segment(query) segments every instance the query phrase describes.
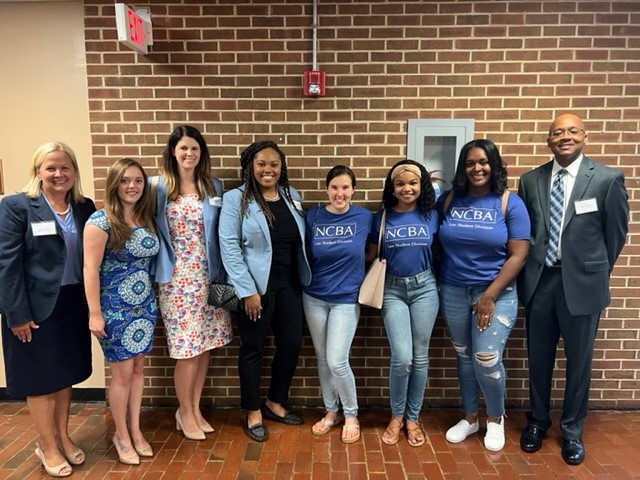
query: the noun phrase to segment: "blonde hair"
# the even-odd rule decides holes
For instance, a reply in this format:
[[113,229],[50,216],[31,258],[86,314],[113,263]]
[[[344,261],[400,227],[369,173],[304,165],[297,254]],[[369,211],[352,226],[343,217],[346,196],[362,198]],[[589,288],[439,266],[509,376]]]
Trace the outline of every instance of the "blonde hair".
[[75,172],[75,179],[74,184],[70,192],[71,198],[75,203],[84,203],[85,199],[83,195],[81,187],[80,174],[75,154],[69,146],[61,142],[48,142],[39,146],[34,153],[32,158],[30,170],[30,180],[21,191],[31,198],[38,198],[42,193],[42,181],[38,176],[38,172],[41,167],[45,157],[50,153],[58,151],[64,153],[70,161]]
[[155,228],[153,218],[152,204],[149,199],[150,191],[150,187],[147,181],[145,172],[141,164],[136,160],[129,158],[123,158],[115,162],[108,170],[105,188],[104,209],[106,213],[111,232],[110,231],[111,250],[115,251],[123,248],[126,242],[130,237],[132,232],[124,217],[124,209],[121,201],[118,195],[118,188],[126,170],[131,167],[135,167],[139,169],[144,180],[143,193],[134,206],[133,215],[134,220],[141,226],[149,230],[150,232],[155,233]]

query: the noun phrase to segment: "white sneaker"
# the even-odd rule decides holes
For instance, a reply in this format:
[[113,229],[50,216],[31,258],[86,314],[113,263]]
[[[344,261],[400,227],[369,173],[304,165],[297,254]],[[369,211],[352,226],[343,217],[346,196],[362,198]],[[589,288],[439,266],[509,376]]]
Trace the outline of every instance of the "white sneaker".
[[499,418],[499,423],[487,422],[487,432],[484,441],[485,448],[491,451],[498,451],[502,450],[505,444],[504,423],[504,416]]
[[472,425],[466,419],[462,419],[462,420],[452,427],[446,432],[446,440],[452,443],[459,443],[463,441],[470,435],[478,432],[479,428],[479,423],[477,419]]

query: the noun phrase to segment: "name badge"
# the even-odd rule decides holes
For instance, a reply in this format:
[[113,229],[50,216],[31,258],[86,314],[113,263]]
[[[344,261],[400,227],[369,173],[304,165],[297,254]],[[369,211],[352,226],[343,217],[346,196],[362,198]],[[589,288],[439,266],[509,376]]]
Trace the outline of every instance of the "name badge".
[[209,201],[210,205],[220,207],[222,206],[222,198],[218,196],[214,197],[209,197]]
[[41,222],[32,222],[31,224],[32,232],[35,237],[42,236],[55,235],[57,234],[56,227],[56,221],[43,221]]
[[595,198],[588,199],[575,201],[575,210],[577,215],[594,212],[598,211],[597,203]]
[[301,202],[294,200],[293,201],[295,208],[299,211],[303,211]]

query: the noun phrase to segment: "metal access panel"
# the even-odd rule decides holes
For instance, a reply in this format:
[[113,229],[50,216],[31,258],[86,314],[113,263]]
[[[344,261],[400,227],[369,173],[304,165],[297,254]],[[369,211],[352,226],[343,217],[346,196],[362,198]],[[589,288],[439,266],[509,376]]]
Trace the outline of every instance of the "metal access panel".
[[434,179],[440,179],[444,181],[438,181],[436,186],[443,190],[451,189],[451,183],[455,174],[458,155],[463,145],[474,139],[474,119],[409,119],[407,131],[407,158],[414,160],[424,165],[433,175]]

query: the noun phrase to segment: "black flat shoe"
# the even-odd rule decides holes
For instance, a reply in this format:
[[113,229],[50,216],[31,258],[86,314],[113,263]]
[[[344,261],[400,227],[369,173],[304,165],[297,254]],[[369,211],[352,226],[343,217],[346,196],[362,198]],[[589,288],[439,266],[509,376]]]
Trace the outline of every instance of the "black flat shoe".
[[243,423],[243,430],[248,437],[253,440],[259,442],[265,442],[267,439],[267,432],[266,428],[262,423],[258,423],[250,427],[248,425],[248,416],[245,416]]
[[570,465],[577,465],[581,464],[584,460],[585,456],[585,451],[584,446],[581,439],[576,439],[574,440],[563,440],[563,444],[561,452],[563,460]]
[[303,424],[303,419],[298,415],[290,411],[285,409],[285,413],[283,417],[275,414],[266,404],[263,404],[261,409],[263,417],[264,417],[270,420],[282,423],[289,425],[299,425]]
[[535,426],[528,425],[521,435],[520,442],[521,449],[526,452],[531,453],[538,451],[542,445],[542,441],[545,435],[545,431]]

